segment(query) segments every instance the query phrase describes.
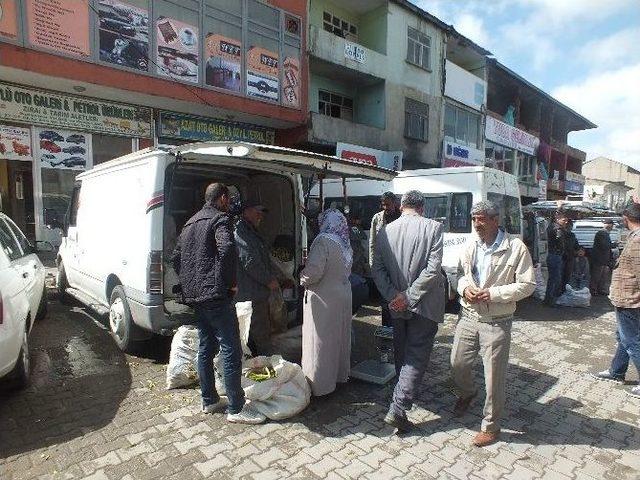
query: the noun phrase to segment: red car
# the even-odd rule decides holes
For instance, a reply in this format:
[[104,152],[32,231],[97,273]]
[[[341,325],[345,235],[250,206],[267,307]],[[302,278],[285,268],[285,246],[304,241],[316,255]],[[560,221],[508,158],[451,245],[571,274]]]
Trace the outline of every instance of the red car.
[[40,142],[40,148],[46,150],[47,150],[52,153],[57,153],[61,152],[62,148],[50,140],[42,139]]
[[20,156],[28,156],[30,153],[30,147],[27,145],[22,144],[15,140],[13,140],[12,143],[14,153]]

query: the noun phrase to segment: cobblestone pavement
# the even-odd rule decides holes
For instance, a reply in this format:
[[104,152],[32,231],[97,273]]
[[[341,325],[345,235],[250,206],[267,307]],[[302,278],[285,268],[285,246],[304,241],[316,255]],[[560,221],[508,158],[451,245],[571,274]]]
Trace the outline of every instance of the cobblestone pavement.
[[[524,303],[514,324],[508,387],[507,417],[501,442],[480,450],[469,445],[481,419],[481,401],[474,404],[469,414],[460,420],[452,417],[454,398],[447,387],[449,355],[454,322],[451,316],[440,330],[417,406],[409,414],[418,427],[413,435],[397,436],[382,421],[392,389],[353,381],[326,398],[314,400],[302,415],[289,421],[253,426],[227,424],[222,415],[205,416],[199,412],[199,392],[195,390],[164,391],[168,343],[160,341],[138,358],[121,354],[115,347],[102,323],[82,309],[52,302],[49,317],[36,325],[32,339],[34,382],[26,391],[0,394],[0,479],[5,480],[33,478],[52,479],[141,479],[164,478],[182,480],[206,478],[299,479],[331,478],[404,479],[439,478],[462,479],[526,479],[607,478],[619,480],[640,478],[640,400],[626,395],[627,387],[596,381],[587,372],[606,368],[614,347],[614,317],[606,299],[598,298],[591,310],[547,309],[532,301]],[[354,352],[362,358],[369,353],[362,345],[371,346],[372,317],[363,317],[356,324],[359,348]],[[481,387],[481,368],[476,369]],[[369,307],[363,314],[376,313]]]

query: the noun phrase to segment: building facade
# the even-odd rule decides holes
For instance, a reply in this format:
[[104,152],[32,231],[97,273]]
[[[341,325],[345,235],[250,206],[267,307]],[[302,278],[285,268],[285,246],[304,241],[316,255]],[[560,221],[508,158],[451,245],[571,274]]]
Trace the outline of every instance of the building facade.
[[3,210],[9,213],[31,238],[55,244],[59,242],[60,230],[76,173],[114,157],[157,144],[177,144],[192,141],[236,139],[290,146],[291,133],[307,124],[308,72],[305,39],[307,2],[291,0],[10,0],[4,2],[0,33],[0,189]]
[[586,178],[585,184],[584,199],[601,203],[616,211],[620,212],[629,199],[640,194],[640,172],[629,166],[605,157],[597,157],[584,163],[583,168],[583,173]]

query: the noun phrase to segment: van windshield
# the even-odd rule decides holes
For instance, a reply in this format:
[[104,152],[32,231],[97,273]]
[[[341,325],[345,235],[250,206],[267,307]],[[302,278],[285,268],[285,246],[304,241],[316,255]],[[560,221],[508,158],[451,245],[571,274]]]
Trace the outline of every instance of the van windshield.
[[521,234],[521,222],[520,203],[519,198],[491,192],[487,196],[488,200],[494,203],[498,207],[500,219],[500,224],[509,234]]

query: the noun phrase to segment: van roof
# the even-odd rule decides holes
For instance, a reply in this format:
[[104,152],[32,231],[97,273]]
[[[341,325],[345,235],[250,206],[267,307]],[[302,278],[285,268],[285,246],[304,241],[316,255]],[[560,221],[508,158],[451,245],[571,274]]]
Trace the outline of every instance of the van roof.
[[[491,167],[483,166],[467,166],[463,167],[430,168],[425,169],[405,170],[398,172],[398,177],[432,176],[435,175],[461,174],[466,173],[476,173],[488,170]],[[494,169],[491,169],[492,173],[498,172],[505,175],[510,175],[509,173]]]

